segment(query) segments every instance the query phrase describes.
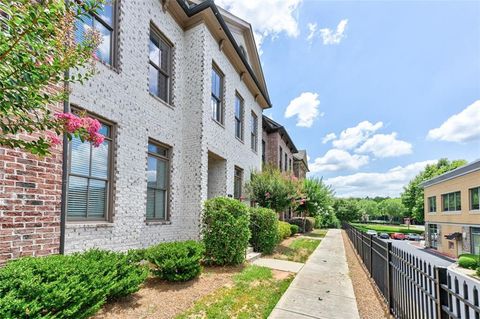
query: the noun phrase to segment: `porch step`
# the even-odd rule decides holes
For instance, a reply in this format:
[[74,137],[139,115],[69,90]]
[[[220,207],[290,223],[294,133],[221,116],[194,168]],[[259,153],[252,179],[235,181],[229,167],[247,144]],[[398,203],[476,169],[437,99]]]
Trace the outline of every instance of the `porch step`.
[[261,257],[261,253],[253,252],[249,253],[247,253],[246,257],[246,261],[248,262],[252,262],[257,259]]

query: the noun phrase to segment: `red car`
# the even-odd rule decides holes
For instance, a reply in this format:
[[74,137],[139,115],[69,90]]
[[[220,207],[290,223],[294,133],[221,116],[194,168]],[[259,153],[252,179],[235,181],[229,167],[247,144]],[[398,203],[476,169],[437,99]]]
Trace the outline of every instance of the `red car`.
[[392,239],[401,240],[405,240],[405,235],[402,233],[393,233],[392,235],[391,233],[391,237]]

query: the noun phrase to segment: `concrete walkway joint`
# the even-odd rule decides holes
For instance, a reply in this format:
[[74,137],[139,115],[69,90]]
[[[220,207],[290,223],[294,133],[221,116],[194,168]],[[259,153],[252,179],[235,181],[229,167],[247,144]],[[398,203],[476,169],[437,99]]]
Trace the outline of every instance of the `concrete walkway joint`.
[[322,319],[330,319],[334,318],[349,319],[360,319],[359,314],[352,284],[349,273],[341,231],[337,229],[331,229],[327,234],[302,268],[297,275],[270,315],[269,319],[313,318]]

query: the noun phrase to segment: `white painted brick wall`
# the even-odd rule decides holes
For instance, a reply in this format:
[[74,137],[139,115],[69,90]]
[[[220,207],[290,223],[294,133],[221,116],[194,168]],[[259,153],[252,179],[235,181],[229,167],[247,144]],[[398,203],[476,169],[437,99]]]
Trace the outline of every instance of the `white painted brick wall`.
[[[233,174],[235,165],[244,169],[244,177],[249,178],[251,169],[261,169],[261,138],[257,154],[250,150],[249,115],[253,109],[259,118],[259,137],[261,133],[261,109],[224,54],[218,50],[218,46],[205,25],[200,24],[185,32],[168,13],[164,13],[158,0],[121,1],[119,20],[119,63],[118,72],[98,63],[98,74],[84,85],[73,85],[71,97],[71,103],[116,123],[115,148],[113,214],[109,223],[95,224],[80,224],[68,223],[66,231],[66,253],[94,247],[117,250],[146,247],[159,242],[199,238],[202,202],[207,198],[208,164],[208,152],[212,151],[226,159],[226,184],[222,186],[228,194],[233,194]],[[170,208],[170,224],[147,224],[145,219],[147,178],[146,174],[147,146],[149,137],[172,147]],[[169,106],[148,94],[148,49],[150,21],[174,44],[173,79],[173,107]],[[225,76],[225,127],[221,127],[211,119],[210,102],[210,82],[212,59],[220,67]],[[245,100],[245,144],[238,141],[234,134],[234,99],[236,89]]]

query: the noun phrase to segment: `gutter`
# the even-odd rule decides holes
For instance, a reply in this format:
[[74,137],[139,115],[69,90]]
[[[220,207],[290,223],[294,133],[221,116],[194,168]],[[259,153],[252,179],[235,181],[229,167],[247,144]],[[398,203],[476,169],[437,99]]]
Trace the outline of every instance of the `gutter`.
[[227,36],[227,37],[232,44],[235,50],[239,56],[247,70],[267,102],[269,108],[273,107],[272,106],[271,102],[266,92],[262,88],[255,74],[246,60],[241,51],[233,36],[216,5],[213,0],[206,0],[190,8],[185,2],[185,0],[177,0],[177,2],[182,8],[185,13],[188,17],[191,17],[206,9],[211,8],[217,20]]

